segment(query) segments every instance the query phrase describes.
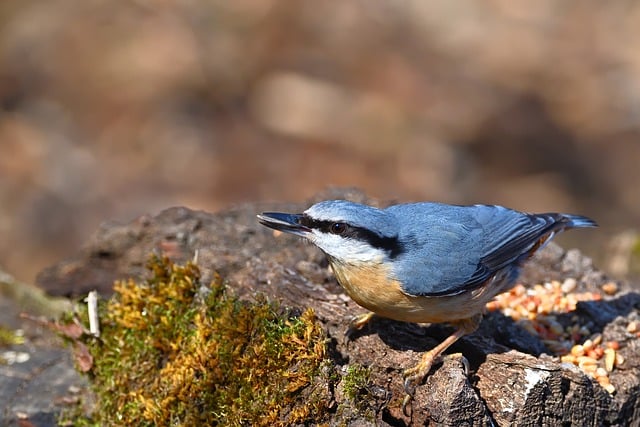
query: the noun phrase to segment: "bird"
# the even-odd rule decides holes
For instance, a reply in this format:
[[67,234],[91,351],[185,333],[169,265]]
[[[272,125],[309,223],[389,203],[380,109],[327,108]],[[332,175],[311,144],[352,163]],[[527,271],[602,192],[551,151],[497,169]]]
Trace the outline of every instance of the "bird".
[[399,321],[421,323],[445,323],[454,327],[454,332],[438,345],[423,354],[419,363],[403,372],[405,393],[403,409],[415,390],[415,386],[423,381],[440,355],[460,338],[473,332],[479,327],[486,304],[496,296],[514,286],[524,263],[529,259],[558,233],[571,228],[596,227],[596,221],[584,216],[560,213],[526,213],[496,205],[452,205],[434,202],[403,203],[380,208],[344,200],[327,200],[314,204],[302,213],[264,212],[257,216],[259,223],[270,228],[305,238],[324,252],[338,282],[353,300],[369,311],[352,319],[349,330],[359,330],[375,315]]

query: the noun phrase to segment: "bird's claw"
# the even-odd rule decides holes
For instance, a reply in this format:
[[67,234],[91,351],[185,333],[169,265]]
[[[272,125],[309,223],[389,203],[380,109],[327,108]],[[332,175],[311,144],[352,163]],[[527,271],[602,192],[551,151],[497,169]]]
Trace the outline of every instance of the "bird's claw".
[[405,416],[409,416],[407,409],[414,396],[417,385],[421,382],[425,375],[422,375],[418,366],[415,367],[411,368],[404,371],[403,376],[404,377],[403,386],[405,393],[402,404],[402,411]]
[[[403,376],[404,377],[403,386],[405,393],[402,404],[402,411],[405,416],[409,416],[407,409],[414,396],[417,387],[425,378],[429,373],[434,362],[441,358],[441,356],[435,357],[430,357],[430,355],[425,355],[422,361],[417,365],[404,371]],[[460,353],[457,353],[450,356],[456,356],[459,360],[462,366],[465,376],[469,377],[470,367],[469,362],[464,355]]]
[[364,313],[353,317],[349,323],[347,330],[345,332],[345,338],[348,340],[358,331],[362,329],[371,319],[376,313],[371,312],[367,312],[369,313]]
[[463,367],[464,373],[466,377],[469,377],[470,373],[470,365],[468,360],[464,355],[460,353],[460,360]]
[[417,386],[422,382],[429,372],[434,363],[438,357],[433,355],[431,352],[426,352],[423,356],[422,360],[415,366],[404,371],[403,374],[404,380],[403,385],[405,392],[405,396],[402,403],[402,411],[405,416],[409,416],[407,409],[409,404],[413,398]]
[[412,382],[413,378],[411,377],[407,377],[404,379],[403,386],[406,394],[412,396],[415,392],[415,388],[417,387],[412,386]]
[[413,398],[412,394],[407,394],[409,393],[405,394],[402,404],[402,412],[406,417],[410,416],[410,415],[407,410],[407,409],[409,406],[409,404]]

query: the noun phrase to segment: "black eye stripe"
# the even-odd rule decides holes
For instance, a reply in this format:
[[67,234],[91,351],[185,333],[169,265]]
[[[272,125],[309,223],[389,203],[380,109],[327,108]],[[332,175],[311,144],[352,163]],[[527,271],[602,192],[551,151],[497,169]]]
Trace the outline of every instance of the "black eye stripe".
[[314,219],[306,215],[302,215],[300,218],[299,223],[304,226],[309,228],[318,230],[326,233],[330,233],[330,228],[336,221],[320,220]]
[[349,230],[349,226],[346,224],[341,222],[337,222],[332,224],[330,228],[330,232],[334,234],[340,234],[340,235],[344,234]]
[[323,220],[319,220],[311,218],[305,215],[304,215],[299,220],[300,224],[309,228],[314,229],[320,231],[324,233],[337,234],[332,228],[337,224],[341,224],[346,228],[340,234],[344,236],[351,237],[356,237],[356,230],[361,229],[361,228],[352,226],[348,223],[337,221]]
[[[390,237],[384,237],[366,228],[354,226],[343,222],[339,222],[346,227],[345,231],[338,233],[342,236],[358,240],[367,242],[373,247],[386,251],[392,259],[403,253],[404,249],[401,243],[396,236]],[[304,226],[324,233],[337,234],[332,232],[332,226],[337,223],[336,221],[324,220],[318,220],[303,214],[300,218],[299,223]]]

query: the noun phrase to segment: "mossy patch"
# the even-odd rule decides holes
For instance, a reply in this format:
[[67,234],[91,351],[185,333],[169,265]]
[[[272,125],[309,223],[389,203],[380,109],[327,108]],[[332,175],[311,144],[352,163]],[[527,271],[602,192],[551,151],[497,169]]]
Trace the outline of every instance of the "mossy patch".
[[346,374],[343,378],[343,389],[346,396],[353,401],[357,401],[364,393],[365,395],[369,384],[371,374],[371,370],[368,368],[358,364],[352,364],[348,366]]
[[329,403],[324,394],[315,392],[316,378],[325,359],[325,336],[311,309],[307,310],[297,317],[260,297],[253,303],[243,302],[228,294],[221,278],[216,276],[209,287],[201,287],[198,267],[191,263],[181,266],[171,263],[167,258],[153,257],[148,266],[152,276],[141,284],[132,280],[115,283],[115,297],[100,306],[101,338],[83,337],[93,359],[89,374],[97,403],[90,419],[85,419],[84,424],[155,426],[182,425],[286,425],[308,421],[321,421],[326,414]]
[[[7,347],[13,345],[20,344],[24,343],[24,338],[21,334],[17,332],[0,325],[0,348]],[[0,355],[0,365],[4,365],[8,363],[8,362],[4,357]]]
[[24,338],[21,334],[17,332],[0,325],[0,347],[11,346],[9,345],[21,344],[25,342]]

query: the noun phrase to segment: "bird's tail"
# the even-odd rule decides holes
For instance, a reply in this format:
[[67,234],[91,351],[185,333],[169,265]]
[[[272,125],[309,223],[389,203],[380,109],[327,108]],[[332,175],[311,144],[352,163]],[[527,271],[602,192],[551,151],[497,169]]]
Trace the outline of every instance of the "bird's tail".
[[567,214],[563,214],[563,219],[566,225],[565,228],[575,228],[592,227],[596,227],[599,225],[595,221],[590,218],[584,216]]
[[540,237],[533,247],[526,253],[526,257],[522,259],[528,259],[537,251],[545,247],[557,233],[573,228],[594,227],[598,226],[596,222],[590,218],[584,216],[568,214],[554,213],[548,213],[546,214],[539,214],[535,216],[544,219],[548,225],[540,235]]

